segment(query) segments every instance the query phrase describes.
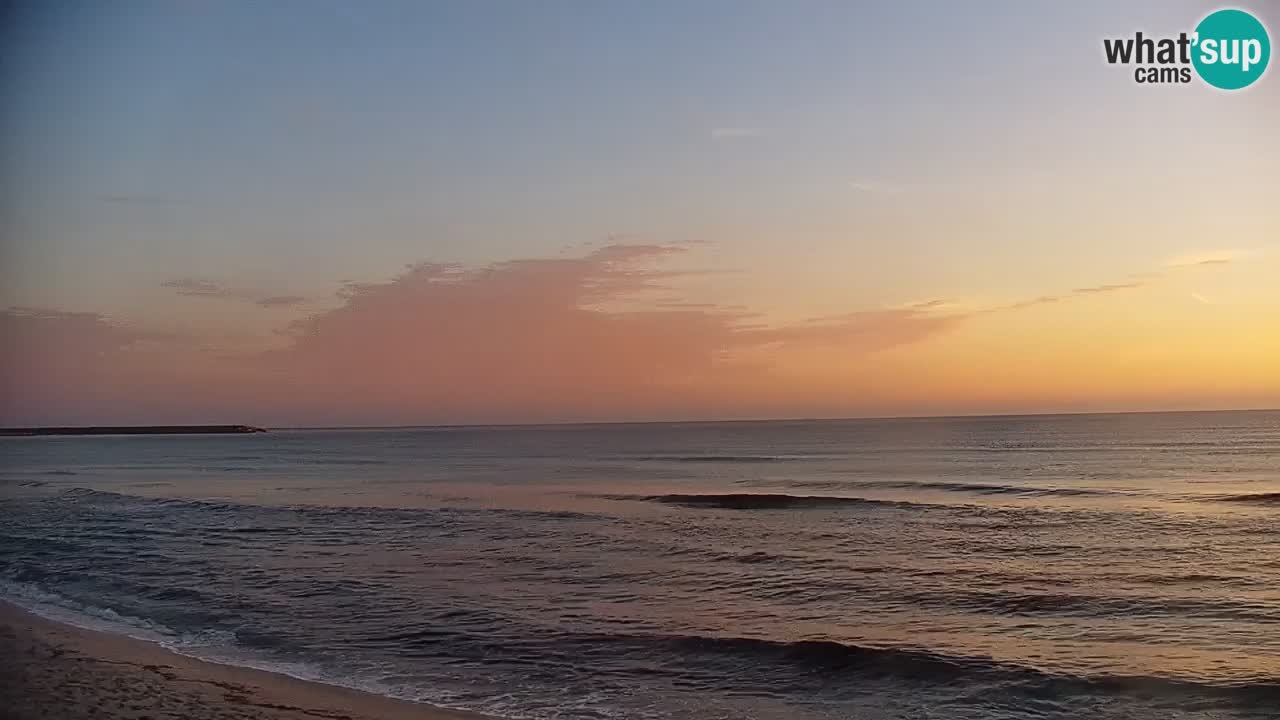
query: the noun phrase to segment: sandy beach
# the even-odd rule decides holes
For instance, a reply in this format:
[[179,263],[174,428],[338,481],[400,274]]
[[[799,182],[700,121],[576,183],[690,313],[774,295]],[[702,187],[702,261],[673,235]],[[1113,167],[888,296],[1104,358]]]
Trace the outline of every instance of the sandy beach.
[[78,628],[46,620],[6,603],[0,603],[0,717],[12,720],[102,718],[126,718],[134,720],[188,719],[297,720],[324,718],[332,720],[482,720],[479,715],[447,710],[253,670],[212,664],[181,656],[151,643]]

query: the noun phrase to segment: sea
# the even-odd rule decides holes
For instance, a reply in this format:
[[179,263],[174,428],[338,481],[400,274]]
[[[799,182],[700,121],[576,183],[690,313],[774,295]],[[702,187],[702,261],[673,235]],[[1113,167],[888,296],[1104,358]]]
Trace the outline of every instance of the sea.
[[195,657],[507,718],[564,719],[1024,720],[1045,718],[1150,720],[1280,718],[1280,411],[867,420],[296,430],[247,435],[7,438],[0,441],[0,597],[55,620],[148,640]]

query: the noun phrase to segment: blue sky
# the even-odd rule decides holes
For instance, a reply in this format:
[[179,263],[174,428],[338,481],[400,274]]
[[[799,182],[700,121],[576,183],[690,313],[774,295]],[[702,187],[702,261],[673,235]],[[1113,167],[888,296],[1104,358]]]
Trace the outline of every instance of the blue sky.
[[[345,281],[384,282],[415,261],[483,263],[578,254],[611,242],[696,243],[674,263],[711,273],[679,288],[693,301],[748,305],[770,318],[798,318],[944,298],[986,306],[1144,272],[1178,257],[1225,251],[1254,257],[1273,240],[1279,85],[1273,78],[1232,96],[1200,86],[1138,87],[1127,70],[1103,63],[1101,38],[1185,31],[1216,5],[1199,2],[689,2],[188,2],[30,3],[14,14],[4,52],[4,117],[0,119],[5,245],[0,304],[93,312],[158,329],[270,335],[302,314],[338,304]],[[240,294],[306,296],[314,304],[253,315],[190,297],[173,298],[175,280],[214,282]],[[1242,3],[1273,25],[1278,21],[1264,3]]]
[[[1100,35],[1177,24],[1198,13],[1193,3],[982,3],[966,7],[944,3],[535,3],[129,2],[41,5],[18,28],[6,148],[23,218],[30,218],[42,254],[81,253],[102,246],[155,256],[159,265],[242,272],[246,254],[259,263],[289,262],[305,247],[317,249],[317,270],[380,272],[428,254],[470,260],[538,253],[616,233],[673,233],[741,215],[742,204],[803,205],[814,201],[814,189],[856,183],[976,183],[1036,171],[1036,146],[1073,125],[1126,123],[1160,137],[1162,112],[1179,112],[1173,93],[1134,94],[1132,84],[1097,61]],[[101,207],[104,198],[150,206],[144,213]],[[1020,146],[1031,147],[1022,168],[1008,157]],[[378,243],[354,243],[351,234],[378,232]]]

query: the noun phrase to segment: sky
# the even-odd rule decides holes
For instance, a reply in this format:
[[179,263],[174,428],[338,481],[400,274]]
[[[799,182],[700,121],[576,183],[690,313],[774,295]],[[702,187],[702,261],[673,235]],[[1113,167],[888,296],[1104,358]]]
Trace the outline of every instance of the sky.
[[[1280,77],[1274,69],[1246,91],[1222,92],[1200,83],[1146,86],[1103,59],[1102,38],[1186,32],[1218,5],[1201,2],[663,2],[250,2],[246,0],[128,0],[116,3],[26,3],[8,9],[0,32],[0,425],[219,422],[298,426],[932,415],[1280,407]],[[1280,2],[1237,2],[1277,36]]]

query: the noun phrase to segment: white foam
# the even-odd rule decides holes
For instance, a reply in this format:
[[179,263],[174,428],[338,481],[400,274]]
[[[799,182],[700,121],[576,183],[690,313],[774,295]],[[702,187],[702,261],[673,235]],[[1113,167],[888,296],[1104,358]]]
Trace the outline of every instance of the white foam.
[[80,628],[126,636],[142,640],[163,644],[180,636],[175,631],[161,624],[144,619],[118,613],[111,609],[86,604],[56,593],[50,592],[33,585],[0,579],[0,597],[40,617]]
[[[204,630],[196,632],[178,632],[160,623],[119,613],[111,609],[87,604],[30,584],[0,579],[0,598],[44,619],[83,629],[128,637],[156,644],[176,654],[220,665],[246,668],[285,676],[304,681],[336,686],[402,700],[427,704],[447,709],[476,711],[476,705],[454,703],[449,692],[433,692],[422,688],[393,685],[377,679],[361,678],[353,674],[328,672],[314,664],[270,659],[238,644],[235,633],[221,630]],[[510,718],[523,718],[528,716],[512,714]]]

